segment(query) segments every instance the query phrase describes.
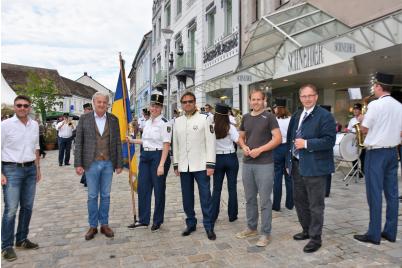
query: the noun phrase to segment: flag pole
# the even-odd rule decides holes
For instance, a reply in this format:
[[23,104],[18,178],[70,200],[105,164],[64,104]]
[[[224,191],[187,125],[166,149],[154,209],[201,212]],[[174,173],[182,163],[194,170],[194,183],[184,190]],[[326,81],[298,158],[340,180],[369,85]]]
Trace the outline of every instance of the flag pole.
[[[134,225],[137,221],[136,207],[135,200],[134,185],[134,181],[132,180],[131,159],[131,155],[130,146],[129,142],[126,142],[128,154],[128,158],[129,178],[129,182],[132,201],[132,206],[134,222],[132,225]],[[120,71],[121,73],[122,80],[123,102],[123,107],[124,111],[125,121],[126,122],[128,121],[126,105],[126,93],[127,87],[125,79],[125,73],[123,61],[121,54],[121,52],[119,52]],[[126,136],[130,135],[129,134],[129,130],[128,123],[127,123],[126,132]]]

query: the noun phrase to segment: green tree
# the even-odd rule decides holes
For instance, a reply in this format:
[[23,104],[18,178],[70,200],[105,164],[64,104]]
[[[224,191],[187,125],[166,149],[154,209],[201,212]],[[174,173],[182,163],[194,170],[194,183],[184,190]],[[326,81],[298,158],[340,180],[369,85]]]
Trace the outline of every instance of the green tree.
[[53,110],[54,105],[60,105],[59,96],[58,94],[59,92],[53,81],[47,78],[41,78],[37,73],[33,72],[28,72],[28,79],[26,85],[18,85],[17,88],[20,89],[22,94],[29,96],[32,100],[32,105],[35,112],[40,113],[44,122],[46,121],[46,114]]

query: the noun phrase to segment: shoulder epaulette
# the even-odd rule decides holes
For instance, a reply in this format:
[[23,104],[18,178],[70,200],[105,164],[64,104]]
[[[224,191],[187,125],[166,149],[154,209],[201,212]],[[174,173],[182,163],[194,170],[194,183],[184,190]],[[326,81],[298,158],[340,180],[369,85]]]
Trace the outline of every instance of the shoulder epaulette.
[[161,119],[162,119],[165,123],[169,121],[165,118],[163,116]]

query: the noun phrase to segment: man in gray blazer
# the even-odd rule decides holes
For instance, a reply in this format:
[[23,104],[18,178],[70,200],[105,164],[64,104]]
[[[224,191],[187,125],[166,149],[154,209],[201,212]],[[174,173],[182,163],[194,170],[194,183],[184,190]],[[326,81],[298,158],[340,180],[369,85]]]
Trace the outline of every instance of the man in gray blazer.
[[[118,118],[107,112],[109,97],[97,91],[93,96],[92,100],[94,108],[94,112],[83,114],[80,118],[77,128],[74,165],[78,175],[82,175],[85,171],[88,189],[88,220],[90,227],[85,236],[86,241],[94,238],[98,231],[97,229],[98,223],[101,225],[100,232],[107,237],[113,237],[114,233],[108,225],[111,185],[114,170],[117,174],[121,173],[123,164],[122,155],[121,139]],[[100,194],[100,201],[98,205],[98,197]]]

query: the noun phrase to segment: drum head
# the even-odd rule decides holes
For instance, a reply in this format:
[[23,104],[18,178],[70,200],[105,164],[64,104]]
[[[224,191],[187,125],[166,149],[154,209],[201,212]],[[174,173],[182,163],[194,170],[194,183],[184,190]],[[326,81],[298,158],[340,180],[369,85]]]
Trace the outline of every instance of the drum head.
[[359,155],[358,147],[356,137],[357,136],[353,133],[349,133],[345,135],[344,136],[339,145],[339,149],[341,157],[346,161],[354,161],[358,159]]

